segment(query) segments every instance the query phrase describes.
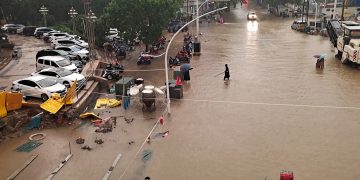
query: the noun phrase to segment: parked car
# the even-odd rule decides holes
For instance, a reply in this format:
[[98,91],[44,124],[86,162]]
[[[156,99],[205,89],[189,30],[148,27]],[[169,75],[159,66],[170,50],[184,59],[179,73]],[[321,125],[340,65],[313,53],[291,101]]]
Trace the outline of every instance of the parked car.
[[43,33],[42,39],[46,42],[49,42],[49,39],[51,35],[56,33],[60,33],[60,31],[54,30],[52,31],[48,31],[50,32]]
[[49,31],[51,32],[44,33],[42,39],[46,42],[48,43],[51,42],[50,37],[55,34],[60,33],[62,32],[58,31]]
[[304,21],[300,20],[297,20],[293,21],[293,22],[291,26],[292,29],[300,31],[304,32],[303,31],[305,30],[305,26],[308,24]]
[[42,38],[43,34],[47,32],[54,31],[56,30],[46,27],[38,27],[40,28],[36,28],[34,34],[34,36],[38,38]]
[[16,30],[16,34],[22,35],[23,33],[23,29],[25,26],[21,27],[20,28]]
[[6,24],[2,26],[1,29],[2,30],[5,32],[6,32],[6,29],[10,26],[16,25],[14,24]]
[[46,42],[52,42],[58,39],[63,39],[71,36],[67,33],[52,33],[54,34],[50,35]]
[[88,48],[88,43],[86,43],[86,42],[82,40],[70,39],[60,39],[58,40],[54,40],[56,41],[52,42],[50,46],[53,48],[57,47],[58,46],[68,46],[77,45],[83,48]]
[[69,60],[61,56],[42,56],[44,57],[39,57],[36,62],[36,71],[39,71],[43,69],[56,67],[57,68],[64,68],[69,70],[73,72],[78,72],[78,70],[74,64]]
[[79,73],[81,73],[84,67],[85,64],[87,64],[82,61],[78,60],[74,60],[70,62],[74,63],[72,64],[76,64],[75,65],[77,68]]
[[255,12],[256,11],[252,11],[248,12],[247,16],[247,20],[257,20],[257,16]]
[[64,85],[68,88],[76,81],[77,83],[77,87],[84,84],[86,80],[84,76],[81,74],[69,71],[69,70],[62,68],[47,68],[49,69],[44,69],[38,72],[33,73],[30,75],[35,76],[37,75],[42,76],[56,78],[58,82]]
[[38,51],[36,55],[36,59],[40,58],[38,57],[49,56],[61,56],[66,58],[72,61],[75,60],[81,60],[81,58],[77,56],[70,54],[68,52],[61,50],[48,49],[45,49]]
[[76,45],[71,45],[73,46],[57,46],[53,49],[60,50],[62,50],[68,52],[68,53],[78,57],[78,59],[87,60],[89,59],[89,51]]
[[36,26],[26,26],[22,28],[22,35],[29,36],[33,36],[36,28]]
[[108,41],[114,41],[119,38],[118,31],[116,28],[110,28],[109,32],[105,33],[105,40]]
[[66,93],[67,89],[66,88],[63,84],[58,83],[55,79],[47,77],[41,76],[33,76],[22,79],[13,82],[11,89],[13,91],[18,91],[22,93],[25,98],[28,97],[33,97],[40,98],[44,101],[46,101],[54,93],[59,93],[63,97]]
[[9,25],[4,28],[4,31],[8,33],[12,33],[16,34],[18,29],[22,28],[23,26],[24,28],[24,25],[18,24],[12,24],[14,25]]

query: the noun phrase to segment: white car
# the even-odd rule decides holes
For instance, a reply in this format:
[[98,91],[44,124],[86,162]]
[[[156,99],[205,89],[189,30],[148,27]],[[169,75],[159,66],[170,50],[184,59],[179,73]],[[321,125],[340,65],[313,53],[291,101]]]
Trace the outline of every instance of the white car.
[[73,72],[78,72],[78,70],[75,64],[74,64],[69,60],[68,59],[61,56],[41,56],[43,57],[39,57],[36,61],[36,71],[38,71],[49,68],[64,68],[69,70]]
[[67,33],[52,33],[54,34],[50,35],[47,41],[48,42],[52,42],[58,39],[63,39],[71,36]]
[[119,39],[119,34],[117,29],[115,28],[110,28],[109,32],[105,33],[105,40],[108,41],[113,41],[117,39],[118,37]]
[[50,46],[53,48],[55,48],[57,46],[68,46],[77,45],[83,48],[88,48],[88,43],[86,43],[86,42],[82,40],[70,39],[59,39],[52,42]]
[[71,45],[73,46],[57,46],[53,49],[59,50],[62,50],[67,52],[72,55],[74,55],[81,58],[83,60],[88,60],[89,58],[89,51],[76,45]]
[[250,20],[256,20],[257,18],[257,16],[255,12],[254,11],[250,11],[247,16],[247,19]]
[[62,68],[49,68],[30,74],[33,76],[42,76],[56,78],[58,82],[64,85],[68,88],[76,81],[77,83],[77,87],[86,83],[86,81],[85,77],[81,74],[72,72],[66,69]]
[[63,96],[66,94],[67,88],[62,84],[58,83],[55,79],[42,76],[32,76],[30,77],[18,80],[13,82],[11,89],[11,90],[16,91],[18,91],[22,93],[24,97],[33,97],[40,98],[44,101],[46,101],[53,93],[57,93]]

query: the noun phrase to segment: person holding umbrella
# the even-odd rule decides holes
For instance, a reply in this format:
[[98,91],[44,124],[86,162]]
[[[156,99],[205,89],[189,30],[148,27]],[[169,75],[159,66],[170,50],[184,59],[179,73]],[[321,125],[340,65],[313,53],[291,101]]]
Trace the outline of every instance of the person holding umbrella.
[[326,54],[323,54],[319,55],[314,55],[313,57],[317,58],[316,67],[316,68],[323,69],[324,67],[324,63]]
[[180,67],[180,69],[184,76],[184,81],[190,81],[190,72],[188,72],[194,68],[191,68],[190,64],[186,63],[184,65],[183,63]]
[[225,64],[225,69],[224,74],[225,72],[224,79],[225,80],[227,80],[225,79],[230,80],[229,77],[230,79],[230,74],[229,69],[227,64]]

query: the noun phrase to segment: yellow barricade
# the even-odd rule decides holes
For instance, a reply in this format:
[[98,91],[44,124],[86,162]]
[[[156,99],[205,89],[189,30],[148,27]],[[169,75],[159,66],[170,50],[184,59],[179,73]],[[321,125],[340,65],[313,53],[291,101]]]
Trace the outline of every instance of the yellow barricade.
[[21,108],[22,106],[22,98],[23,100],[22,94],[18,93],[6,93],[6,107],[7,111],[16,110]]
[[6,101],[6,92],[0,92],[0,118],[7,116]]

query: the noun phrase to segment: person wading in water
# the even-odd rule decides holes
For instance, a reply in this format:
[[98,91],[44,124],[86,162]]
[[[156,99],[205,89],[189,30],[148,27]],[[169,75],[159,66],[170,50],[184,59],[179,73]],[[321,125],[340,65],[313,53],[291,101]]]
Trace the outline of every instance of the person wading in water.
[[225,72],[224,79],[225,80],[227,80],[225,79],[230,80],[229,77],[230,79],[230,74],[229,69],[227,64],[225,64],[225,69],[224,74]]

